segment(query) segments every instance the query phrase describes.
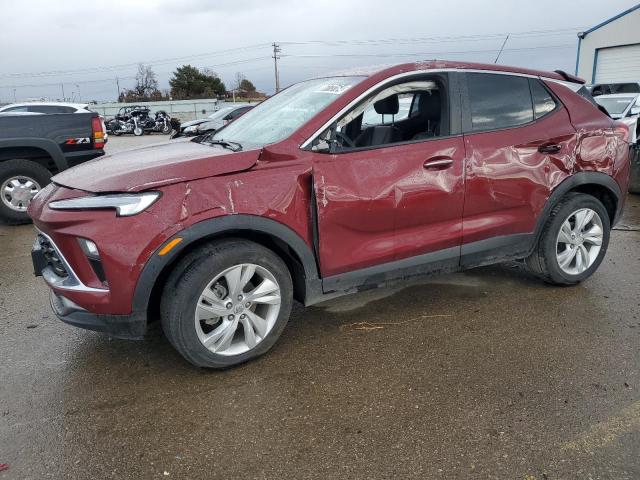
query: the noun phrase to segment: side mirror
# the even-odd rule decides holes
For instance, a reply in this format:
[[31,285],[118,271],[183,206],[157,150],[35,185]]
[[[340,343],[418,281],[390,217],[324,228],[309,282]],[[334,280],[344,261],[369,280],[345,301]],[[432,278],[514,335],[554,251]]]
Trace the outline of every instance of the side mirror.
[[631,108],[629,113],[628,116],[631,116],[640,115],[640,106],[635,106]]
[[311,150],[315,152],[324,153],[334,153],[337,149],[337,140],[336,136],[337,126],[337,122],[335,122],[311,143]]

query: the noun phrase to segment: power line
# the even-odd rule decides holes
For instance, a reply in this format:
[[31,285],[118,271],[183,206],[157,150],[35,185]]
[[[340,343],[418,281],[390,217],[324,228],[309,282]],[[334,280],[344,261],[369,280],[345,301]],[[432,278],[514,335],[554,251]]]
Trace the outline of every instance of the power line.
[[23,73],[0,74],[0,78],[12,78],[33,77],[56,76],[86,73],[99,73],[109,71],[114,71],[134,67],[141,63],[148,65],[162,65],[183,60],[189,60],[225,55],[268,47],[271,45],[267,43],[263,44],[257,44],[212,52],[191,55],[185,56],[168,58],[150,61],[136,62],[107,66],[91,67],[80,69]]
[[[443,43],[457,41],[471,40],[475,41],[482,40],[503,39],[507,34],[513,37],[540,37],[572,33],[579,31],[580,27],[544,30],[536,30],[521,32],[508,32],[452,36],[417,37],[355,40],[318,40],[278,42],[279,45],[318,45],[331,46],[397,44],[435,43]],[[0,74],[0,78],[13,78],[59,76],[65,75],[109,72],[134,67],[141,63],[149,65],[161,65],[173,62],[226,55],[240,52],[272,47],[272,44],[267,42],[197,54],[113,65],[90,67],[78,69]]]
[[[286,54],[282,55],[283,58],[317,58],[340,57],[428,57],[436,55],[454,55],[467,54],[490,53],[495,53],[497,49],[485,49],[481,50],[447,51],[434,52],[410,53],[377,53],[367,54],[365,53],[359,54]],[[569,44],[564,44],[560,45],[555,45],[515,48],[505,48],[504,51],[525,51],[545,49],[575,48],[575,45]]]
[[373,39],[361,40],[320,40],[298,41],[280,42],[281,45],[313,45],[315,44],[327,46],[360,45],[400,44],[419,43],[436,43],[445,42],[471,40],[475,41],[484,39],[489,40],[498,39],[502,39],[507,35],[514,37],[540,37],[566,34],[578,32],[581,28],[562,28],[564,29],[546,30],[537,30],[522,32],[509,32],[453,36],[416,37],[402,38]]
[[[122,76],[97,79],[77,81],[71,80],[67,82],[57,82],[47,83],[29,84],[7,85],[0,85],[0,88],[27,88],[42,87],[58,85],[62,83],[85,84],[111,82],[116,82],[116,78],[118,80],[136,79],[136,75]],[[205,68],[216,68],[228,66],[231,66],[259,61],[264,61],[270,59],[267,57],[254,57],[256,58],[245,59],[229,62],[213,65],[205,66]],[[171,73],[169,72],[158,72],[161,73]]]

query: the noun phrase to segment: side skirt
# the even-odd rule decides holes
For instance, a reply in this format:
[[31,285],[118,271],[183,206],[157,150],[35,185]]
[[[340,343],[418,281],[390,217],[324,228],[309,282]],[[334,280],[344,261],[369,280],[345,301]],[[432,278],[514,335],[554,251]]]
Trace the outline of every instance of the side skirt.
[[449,273],[475,267],[493,264],[526,257],[532,249],[535,239],[535,233],[508,235],[471,243],[438,251],[361,269],[329,277],[322,279],[322,295],[313,295],[307,298],[306,305],[310,305],[347,294],[369,289],[385,287],[413,279],[425,278],[444,273]]

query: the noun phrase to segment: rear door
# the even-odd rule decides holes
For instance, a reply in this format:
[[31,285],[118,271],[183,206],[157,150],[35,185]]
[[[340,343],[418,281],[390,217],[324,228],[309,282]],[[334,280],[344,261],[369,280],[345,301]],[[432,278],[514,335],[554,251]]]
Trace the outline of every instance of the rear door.
[[497,256],[515,256],[527,248],[540,213],[550,193],[550,185],[558,183],[558,178],[567,175],[572,166],[573,150],[575,146],[575,131],[563,106],[548,90],[538,78],[531,77],[489,73],[467,73],[463,123],[465,131],[466,165],[465,200],[463,231],[462,266],[480,264]]

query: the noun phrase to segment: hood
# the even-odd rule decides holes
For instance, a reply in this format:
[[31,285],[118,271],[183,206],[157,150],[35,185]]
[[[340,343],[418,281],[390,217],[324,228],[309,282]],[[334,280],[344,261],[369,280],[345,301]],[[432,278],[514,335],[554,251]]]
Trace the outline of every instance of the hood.
[[156,188],[161,186],[246,170],[256,164],[260,155],[260,150],[250,150],[243,152],[233,152],[218,145],[205,145],[189,141],[174,141],[169,143],[158,144],[101,157],[65,171],[53,177],[52,181],[60,186],[92,192],[133,192]]

